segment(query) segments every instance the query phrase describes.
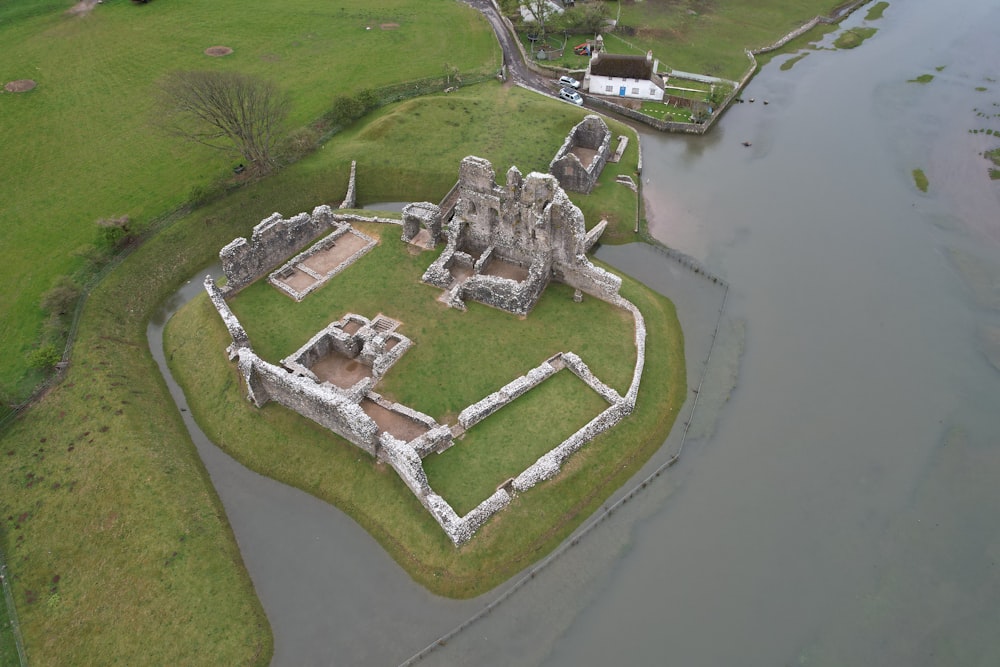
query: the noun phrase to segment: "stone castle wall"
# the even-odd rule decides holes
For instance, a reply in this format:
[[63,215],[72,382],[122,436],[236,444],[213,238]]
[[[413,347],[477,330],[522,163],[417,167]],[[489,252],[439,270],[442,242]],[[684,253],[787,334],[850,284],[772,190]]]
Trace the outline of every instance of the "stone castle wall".
[[327,205],[316,206],[312,214],[302,213],[286,220],[278,213],[274,213],[254,227],[250,241],[240,236],[219,251],[223,270],[228,282],[223,290],[227,293],[238,291],[266,273],[322,234],[331,231],[334,222],[332,209]]
[[365,413],[360,406],[349,397],[328,383],[319,384],[310,378],[291,373],[280,367],[265,361],[248,348],[241,348],[237,353],[239,368],[248,389],[248,398],[259,408],[272,400],[308,418],[348,440],[373,456],[378,454],[378,428],[374,420]]
[[[598,115],[588,115],[570,131],[561,147],[549,165],[549,173],[555,176],[563,189],[583,193],[590,193],[603,170],[611,153],[610,147],[612,135],[607,125]],[[572,151],[577,147],[597,151],[589,164],[585,164]]]

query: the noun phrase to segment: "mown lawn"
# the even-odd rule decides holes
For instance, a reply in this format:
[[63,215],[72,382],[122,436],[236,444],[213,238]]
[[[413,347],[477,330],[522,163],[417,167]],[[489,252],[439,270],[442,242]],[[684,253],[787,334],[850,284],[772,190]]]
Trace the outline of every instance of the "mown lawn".
[[[0,161],[0,181],[3,185],[0,231],[10,249],[0,270],[0,280],[6,287],[0,294],[0,399],[25,396],[41,377],[28,368],[27,355],[38,344],[45,318],[39,299],[62,275],[85,269],[99,218],[129,214],[139,227],[185,201],[196,186],[207,186],[231,173],[229,159],[206,148],[180,142],[155,129],[157,81],[168,71],[190,69],[235,70],[271,79],[293,97],[290,127],[302,126],[321,116],[337,94],[442,74],[446,63],[465,71],[491,71],[499,65],[499,50],[491,29],[476,11],[453,0],[382,0],[376,5],[366,0],[260,0],[250,10],[238,0],[174,0],[138,5],[119,0],[98,5],[87,17],[66,15],[70,2],[13,0],[0,4],[0,82],[31,78],[39,84],[33,91],[17,94],[0,92],[0,136],[4,136],[4,159]],[[234,54],[211,59],[202,52],[212,45],[230,46]]]

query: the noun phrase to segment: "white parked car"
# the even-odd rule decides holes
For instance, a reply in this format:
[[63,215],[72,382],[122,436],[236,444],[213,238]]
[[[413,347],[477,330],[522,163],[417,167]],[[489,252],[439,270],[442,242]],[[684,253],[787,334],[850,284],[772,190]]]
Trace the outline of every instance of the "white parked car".
[[579,106],[583,106],[583,98],[577,91],[567,88],[562,88],[559,93],[559,97],[564,100]]
[[559,82],[560,86],[569,87],[574,89],[578,89],[580,85],[579,81],[569,76],[564,76],[559,77]]

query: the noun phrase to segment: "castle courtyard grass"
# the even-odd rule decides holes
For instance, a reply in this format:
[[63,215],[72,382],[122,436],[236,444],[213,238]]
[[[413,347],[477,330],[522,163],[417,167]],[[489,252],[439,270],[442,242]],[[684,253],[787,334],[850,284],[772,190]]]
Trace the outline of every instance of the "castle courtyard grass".
[[[167,329],[166,354],[196,418],[213,441],[249,468],[304,490],[341,508],[374,536],[413,578],[437,594],[461,598],[483,594],[550,551],[661,447],[687,394],[682,337],[672,303],[626,276],[621,292],[643,311],[649,335],[643,380],[634,414],[572,455],[559,475],[516,497],[510,506],[492,518],[468,543],[457,549],[390,466],[380,464],[354,446],[311,421],[273,402],[259,409],[248,403],[240,375],[225,353],[230,336],[207,297],[199,296],[175,315]],[[508,476],[500,470],[548,450],[566,436],[566,424],[548,428],[518,421],[517,428],[523,438],[509,455],[486,455],[471,468],[461,462],[463,442],[428,464],[435,481],[445,485],[444,491],[467,507],[480,492],[490,492]],[[565,310],[587,305],[608,312],[592,326],[632,342],[632,323],[610,305],[585,297],[583,305],[574,303],[569,287],[552,284],[534,311],[524,320],[475,303],[467,313],[430,310],[427,321],[443,318],[464,319],[478,309],[490,324],[514,319],[540,346],[539,353],[563,347],[561,338],[573,336]],[[489,450],[509,444],[511,421],[527,413],[558,412],[564,400],[583,399],[583,405],[567,409],[571,421],[604,408],[572,384],[576,376],[559,378],[560,373],[509,406],[470,430],[470,446]],[[495,384],[476,390],[462,387],[460,373],[439,367],[440,377],[401,367],[410,356],[436,344],[408,330],[406,321],[400,331],[419,340],[387,376],[416,394],[444,396],[460,392],[462,408],[468,395],[477,399],[499,387]],[[514,363],[504,382],[540,363],[545,357],[526,363]],[[350,290],[339,276],[301,303],[325,291]],[[465,343],[476,357],[464,360],[466,366],[482,359],[478,341]],[[397,388],[388,392],[405,403],[410,400]],[[617,361],[631,372],[635,348],[630,358]],[[595,350],[580,352],[586,362],[598,357]],[[384,260],[376,255],[365,259],[380,266]],[[468,330],[485,333],[481,322]],[[413,322],[416,328],[430,324]],[[441,408],[448,412],[447,398]]]

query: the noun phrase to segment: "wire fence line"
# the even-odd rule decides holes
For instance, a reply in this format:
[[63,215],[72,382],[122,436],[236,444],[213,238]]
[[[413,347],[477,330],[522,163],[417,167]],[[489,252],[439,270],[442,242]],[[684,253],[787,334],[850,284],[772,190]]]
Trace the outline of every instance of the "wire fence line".
[[[0,584],[2,584],[4,598],[9,618],[9,624],[11,635],[13,636],[17,651],[20,667],[27,667],[28,664],[22,636],[21,634],[8,575],[6,561],[2,550],[0,550]],[[0,629],[1,635],[4,629]]]

